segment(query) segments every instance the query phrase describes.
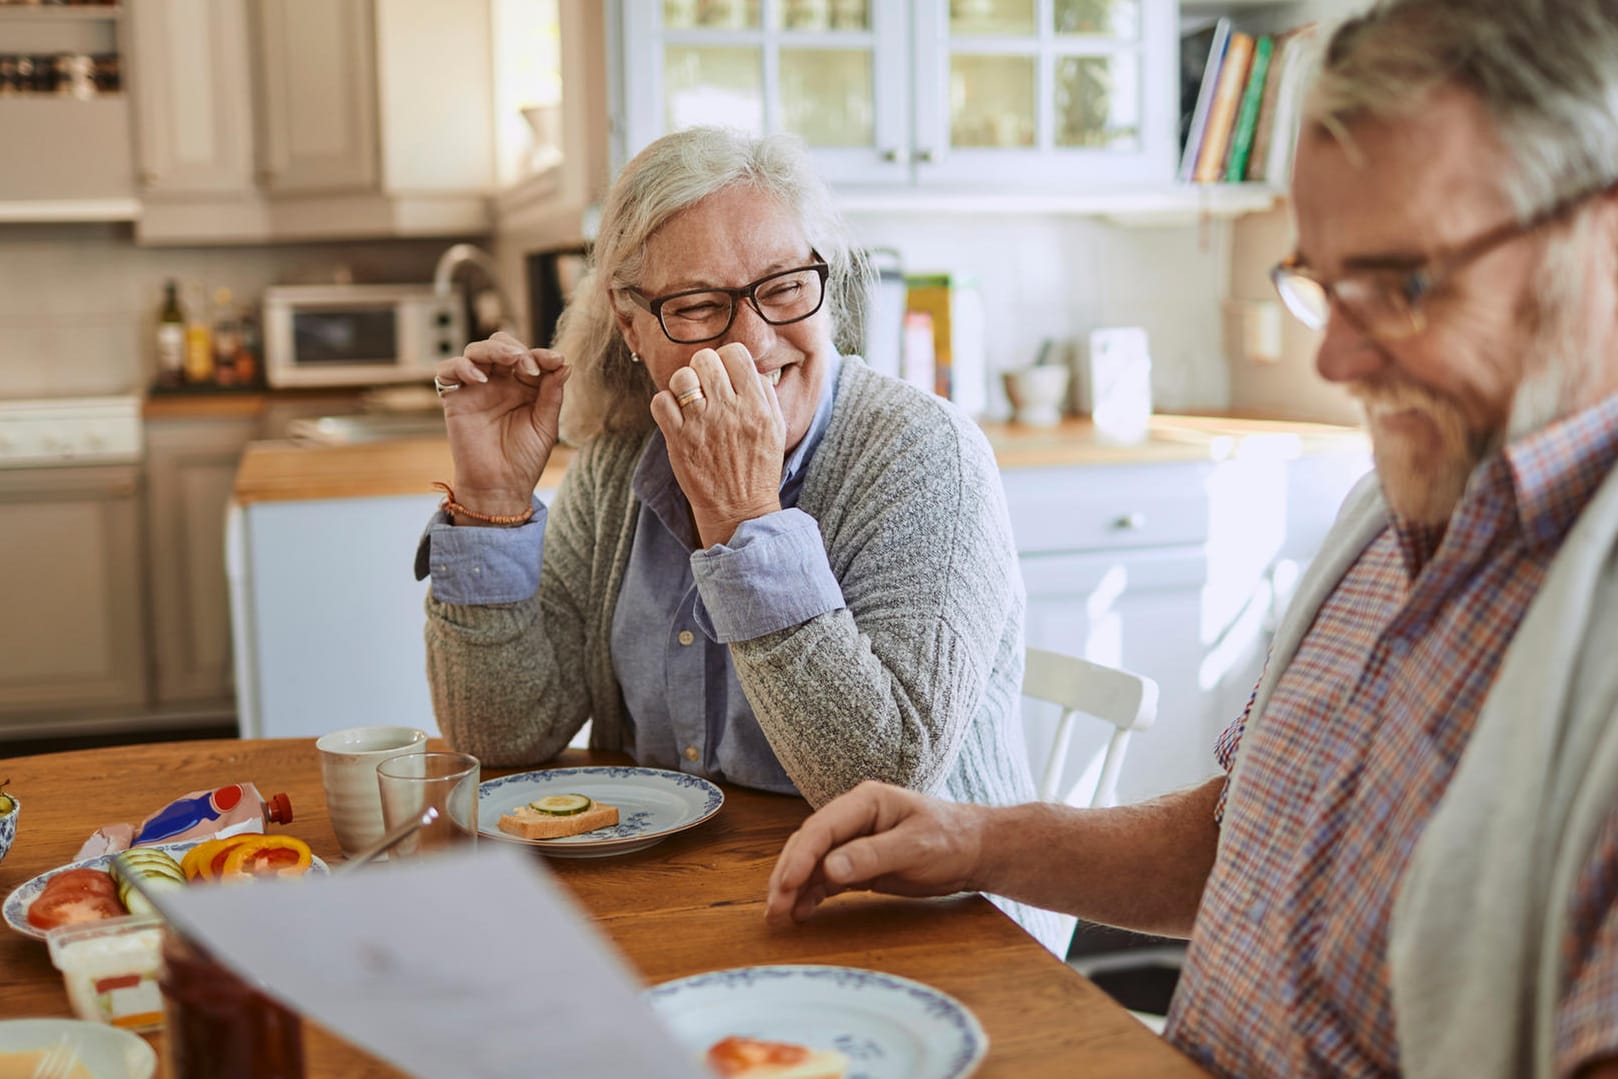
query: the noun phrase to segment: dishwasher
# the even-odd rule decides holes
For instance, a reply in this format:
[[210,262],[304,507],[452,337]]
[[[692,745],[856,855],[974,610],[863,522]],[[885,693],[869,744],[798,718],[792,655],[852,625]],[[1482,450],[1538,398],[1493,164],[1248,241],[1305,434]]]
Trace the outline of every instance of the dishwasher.
[[0,401],[0,578],[7,616],[0,620],[0,739],[116,731],[139,723],[147,704],[148,672],[141,499],[143,440],[138,396]]

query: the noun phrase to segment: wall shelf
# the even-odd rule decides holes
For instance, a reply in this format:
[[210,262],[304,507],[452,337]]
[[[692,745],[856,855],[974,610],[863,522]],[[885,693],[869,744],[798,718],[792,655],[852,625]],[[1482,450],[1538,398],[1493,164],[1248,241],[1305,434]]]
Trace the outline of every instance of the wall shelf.
[[1262,184],[1173,184],[1075,192],[994,194],[977,191],[957,191],[908,188],[898,189],[838,188],[834,192],[838,206],[844,213],[921,214],[998,214],[1093,216],[1125,227],[1157,227],[1189,224],[1206,217],[1226,218],[1270,210],[1283,194],[1278,189]]
[[122,14],[122,5],[13,5],[0,6],[0,22],[90,22],[115,20]]

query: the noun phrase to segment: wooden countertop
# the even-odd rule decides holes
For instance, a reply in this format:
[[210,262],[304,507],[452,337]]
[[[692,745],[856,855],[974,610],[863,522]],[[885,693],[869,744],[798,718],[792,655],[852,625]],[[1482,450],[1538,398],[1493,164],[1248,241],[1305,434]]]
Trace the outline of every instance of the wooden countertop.
[[[1068,419],[1056,428],[1034,428],[1011,423],[985,423],[984,430],[1003,469],[1229,459],[1247,453],[1267,453],[1289,458],[1315,453],[1363,451],[1368,444],[1360,430],[1332,425],[1229,415],[1154,415],[1147,440],[1136,445],[1118,445],[1106,443],[1087,419]],[[447,441],[440,436],[338,446],[314,446],[285,441],[255,442],[248,446],[236,476],[234,495],[238,503],[378,497],[431,493],[432,480],[451,481],[453,472]],[[555,454],[541,481],[540,488],[556,488],[574,452],[565,449]]]

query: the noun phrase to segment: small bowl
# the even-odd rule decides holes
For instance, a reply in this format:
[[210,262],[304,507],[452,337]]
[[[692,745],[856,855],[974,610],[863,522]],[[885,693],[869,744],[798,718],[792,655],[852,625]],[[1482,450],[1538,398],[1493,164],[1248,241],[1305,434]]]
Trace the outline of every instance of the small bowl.
[[1003,376],[1006,394],[1015,411],[1015,421],[1032,426],[1054,426],[1060,422],[1067,393],[1069,371],[1067,367],[1055,365],[1041,365],[1005,372]]
[[0,817],[0,862],[3,862],[13,843],[16,835],[18,819],[20,815],[20,802],[12,795],[13,807],[12,811],[4,817]]

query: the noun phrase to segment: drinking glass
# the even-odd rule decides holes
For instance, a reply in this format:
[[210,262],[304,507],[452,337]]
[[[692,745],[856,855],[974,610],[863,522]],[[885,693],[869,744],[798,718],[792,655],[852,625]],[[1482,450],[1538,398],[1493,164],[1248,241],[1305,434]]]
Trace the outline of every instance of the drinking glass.
[[392,857],[407,858],[463,843],[475,844],[478,830],[477,811],[480,764],[476,757],[461,753],[422,753],[386,759],[376,766],[385,828],[390,830],[421,814],[430,805],[438,810],[439,818],[393,848]]

